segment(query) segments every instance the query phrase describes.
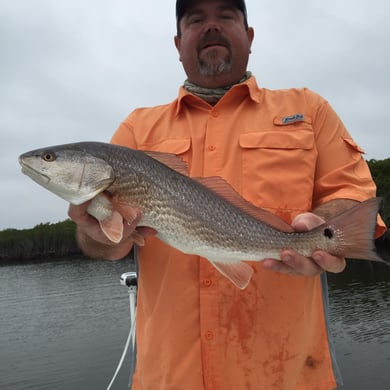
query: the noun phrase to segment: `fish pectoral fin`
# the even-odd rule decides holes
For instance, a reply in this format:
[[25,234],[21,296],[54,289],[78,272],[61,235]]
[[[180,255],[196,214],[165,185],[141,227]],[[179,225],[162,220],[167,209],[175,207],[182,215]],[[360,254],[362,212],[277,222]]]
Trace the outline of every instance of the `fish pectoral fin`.
[[113,207],[111,201],[105,194],[101,193],[94,197],[88,206],[87,211],[87,212],[98,220],[100,221],[105,219],[111,217],[113,211]]
[[252,267],[244,262],[226,263],[218,261],[211,261],[211,262],[217,270],[227,278],[235,285],[240,289],[244,289],[247,287],[254,272]]
[[119,212],[114,210],[111,215],[107,218],[103,220],[99,221],[100,227],[101,229],[108,239],[114,243],[118,243],[122,240],[123,236],[123,217]]

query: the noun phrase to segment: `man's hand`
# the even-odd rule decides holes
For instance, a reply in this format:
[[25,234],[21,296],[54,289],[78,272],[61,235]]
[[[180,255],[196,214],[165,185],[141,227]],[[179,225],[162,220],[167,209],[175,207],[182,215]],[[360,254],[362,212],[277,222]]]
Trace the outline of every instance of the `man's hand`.
[[123,237],[120,243],[115,244],[107,238],[101,229],[98,221],[87,212],[89,201],[79,206],[69,205],[68,216],[76,223],[77,227],[76,237],[79,245],[83,252],[88,256],[94,258],[101,258],[115,260],[125,257],[130,251],[134,243],[142,245],[145,237],[155,235],[156,231],[150,228],[136,227],[141,218],[141,214],[138,210],[123,204],[116,204],[115,209],[123,216]]
[[[345,259],[336,257],[331,255],[326,252],[320,250],[313,252],[312,257],[310,258],[305,257],[290,249],[286,249],[281,252],[280,260],[270,259],[265,259],[262,263],[264,269],[272,270],[278,272],[294,275],[314,276],[326,271],[334,273],[342,272],[345,269],[346,265]],[[317,215],[312,213],[304,213],[299,215],[293,220],[292,225],[293,228],[298,231],[308,231],[323,223],[323,219]]]

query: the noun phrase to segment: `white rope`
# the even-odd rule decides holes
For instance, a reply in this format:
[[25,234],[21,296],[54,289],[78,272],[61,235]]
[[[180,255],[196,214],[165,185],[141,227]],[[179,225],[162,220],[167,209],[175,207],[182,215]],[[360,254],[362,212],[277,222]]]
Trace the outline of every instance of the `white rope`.
[[[135,340],[136,318],[135,304],[136,300],[136,287],[132,286],[129,289],[129,294],[130,316],[130,321],[131,325],[130,330],[123,352],[115,372],[112,379],[107,388],[107,390],[110,390],[122,366],[131,341],[132,343],[132,358],[134,358]],[[131,364],[134,366],[134,363]]]

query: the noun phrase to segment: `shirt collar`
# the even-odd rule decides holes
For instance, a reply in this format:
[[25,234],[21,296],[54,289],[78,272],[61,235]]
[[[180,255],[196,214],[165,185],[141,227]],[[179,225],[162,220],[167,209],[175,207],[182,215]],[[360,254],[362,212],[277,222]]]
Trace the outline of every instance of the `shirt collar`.
[[[256,79],[253,75],[245,81],[239,84],[233,86],[226,94],[231,94],[240,92],[244,90],[249,96],[252,101],[256,103],[260,103],[261,99],[261,91],[257,84]],[[210,104],[198,97],[189,92],[182,86],[179,89],[177,101],[176,115],[178,115],[183,107],[185,103],[191,106],[196,106],[200,108],[206,109],[210,109]]]

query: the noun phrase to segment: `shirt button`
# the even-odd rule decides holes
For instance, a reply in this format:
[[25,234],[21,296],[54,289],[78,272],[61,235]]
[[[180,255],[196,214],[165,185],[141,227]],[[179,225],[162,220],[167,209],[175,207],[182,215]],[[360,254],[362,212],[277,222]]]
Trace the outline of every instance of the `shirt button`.
[[217,110],[213,111],[212,110],[211,115],[216,118],[217,117],[220,115],[219,111],[215,111]]
[[214,339],[214,332],[210,331],[206,331],[208,332],[205,332],[205,338],[210,341]]
[[206,287],[210,287],[212,284],[212,280],[208,279],[204,279],[203,281],[203,285]]
[[209,145],[208,149],[211,151],[215,151],[216,150],[216,146],[214,145]]

